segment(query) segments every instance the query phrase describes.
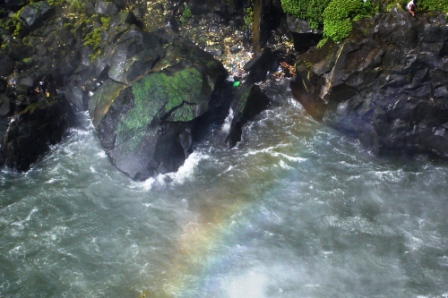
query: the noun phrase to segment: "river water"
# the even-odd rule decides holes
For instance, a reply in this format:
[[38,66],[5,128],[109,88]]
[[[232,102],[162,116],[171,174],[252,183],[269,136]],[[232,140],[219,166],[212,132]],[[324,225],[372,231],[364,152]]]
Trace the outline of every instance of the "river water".
[[113,167],[102,150],[87,116],[81,117],[87,128],[73,130],[68,138],[26,174],[19,175],[3,169],[0,178],[0,297],[266,297],[448,297],[448,163],[421,156],[414,158],[377,158],[362,149],[357,141],[344,137],[311,119],[287,92],[273,96],[273,104],[245,129],[242,141],[233,149],[227,148],[219,141],[227,126],[214,129],[213,137],[200,144],[177,173],[158,176],[143,182],[133,182]]

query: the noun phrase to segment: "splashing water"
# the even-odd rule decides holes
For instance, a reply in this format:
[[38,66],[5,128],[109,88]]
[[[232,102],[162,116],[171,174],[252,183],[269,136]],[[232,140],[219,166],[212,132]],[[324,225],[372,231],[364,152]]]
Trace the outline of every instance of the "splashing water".
[[132,182],[112,166],[101,148],[91,125],[87,129],[76,130],[28,173],[21,175],[3,169],[0,178],[0,297],[320,297],[448,297],[448,208],[446,203],[448,163],[423,157],[412,159],[385,159],[373,157],[364,151],[356,141],[343,137],[314,121],[286,94],[277,94],[271,107],[245,128],[242,140],[233,150],[209,140],[198,146],[178,172],[158,176],[143,182]]

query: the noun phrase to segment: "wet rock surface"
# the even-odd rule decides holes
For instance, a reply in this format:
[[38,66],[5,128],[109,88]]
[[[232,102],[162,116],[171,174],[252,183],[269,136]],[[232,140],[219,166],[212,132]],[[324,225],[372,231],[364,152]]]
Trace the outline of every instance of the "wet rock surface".
[[48,3],[44,1],[40,2],[36,2],[25,7],[20,11],[19,16],[20,21],[26,26],[32,28],[37,26],[41,24],[44,19],[48,17],[52,13],[52,9]]
[[367,149],[378,154],[401,153],[434,153],[448,158],[448,97],[446,92],[448,81],[448,58],[447,54],[448,30],[446,16],[436,13],[419,13],[414,19],[409,13],[391,13],[379,15],[371,19],[362,20],[354,25],[354,30],[348,39],[338,44],[327,43],[322,49],[313,51],[302,56],[297,66],[298,75],[295,82],[291,85],[296,98],[312,116],[323,121],[343,133],[358,138]]
[[230,127],[230,129],[225,141],[231,147],[235,146],[241,139],[243,127],[248,121],[253,120],[255,116],[268,108],[270,100],[265,93],[264,94],[258,85],[250,84],[245,84],[240,87],[236,93],[234,103],[233,101],[232,110],[234,115]]
[[142,180],[159,173],[175,171],[182,164],[191,151],[192,128],[196,119],[208,112],[211,96],[216,86],[223,82],[227,74],[223,66],[209,54],[201,50],[190,42],[169,33],[163,31],[151,33],[126,33],[122,36],[130,36],[118,41],[112,50],[116,59],[111,59],[112,63],[108,73],[109,79],[96,91],[89,104],[89,110],[100,140],[112,162],[115,166],[135,180]]
[[23,110],[11,119],[8,128],[2,141],[2,145],[0,153],[1,157],[0,160],[5,163],[8,167],[23,171],[28,170],[43,154],[49,150],[50,145],[55,145],[60,141],[70,126],[73,125],[74,119],[73,111],[67,102],[62,97],[55,97],[41,99],[29,105]]

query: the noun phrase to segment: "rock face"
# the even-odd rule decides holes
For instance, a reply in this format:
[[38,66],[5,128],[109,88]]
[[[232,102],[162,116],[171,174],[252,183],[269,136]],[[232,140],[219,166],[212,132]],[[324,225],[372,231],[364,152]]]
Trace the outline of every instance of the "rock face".
[[270,102],[269,98],[263,93],[258,85],[250,84],[245,84],[240,87],[236,93],[232,108],[234,114],[228,135],[225,140],[229,147],[234,147],[241,139],[243,128],[245,124],[267,108]]
[[122,37],[113,47],[111,51],[114,58],[108,72],[108,78],[89,101],[89,110],[100,140],[113,164],[133,179],[138,180],[146,179],[154,174],[177,170],[189,154],[195,121],[207,113],[213,92],[228,74],[220,63],[188,41],[165,32],[149,33],[135,31],[126,33]]
[[73,123],[74,119],[72,110],[68,102],[62,97],[50,97],[52,98],[42,99],[29,105],[23,110],[12,118],[3,140],[0,155],[0,160],[10,167],[22,171],[28,170],[32,164],[36,162],[40,156],[49,150],[49,146],[57,144],[62,138],[67,129]]
[[33,27],[37,25],[50,14],[52,10],[48,3],[44,1],[40,2],[38,2],[27,6],[20,11],[19,16],[20,21],[25,25],[29,27]]
[[318,29],[312,29],[309,25],[308,21],[296,18],[289,15],[287,17],[287,22],[288,28],[292,35],[294,43],[294,48],[299,52],[303,52],[308,50],[311,46],[315,46],[323,36],[322,30]]
[[328,42],[322,48],[303,55],[297,65],[297,79],[291,86],[295,97],[313,117],[348,135],[358,138],[367,149],[377,154],[402,153],[434,153],[448,158],[448,23],[445,15],[434,13],[419,13],[414,17],[407,13],[378,14],[375,18],[362,20],[354,24],[354,30],[348,39],[338,44]]

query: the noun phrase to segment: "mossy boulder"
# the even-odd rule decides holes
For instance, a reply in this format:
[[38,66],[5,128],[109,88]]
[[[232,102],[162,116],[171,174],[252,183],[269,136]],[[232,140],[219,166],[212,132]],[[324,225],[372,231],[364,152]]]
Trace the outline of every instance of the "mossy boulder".
[[123,61],[122,75],[117,76],[109,74],[109,79],[96,91],[89,104],[89,110],[100,140],[106,152],[115,166],[135,180],[142,180],[159,173],[174,171],[182,164],[190,152],[191,142],[195,121],[208,112],[212,94],[219,83],[223,81],[227,74],[223,66],[210,55],[204,52],[188,41],[164,32],[158,33],[144,33],[141,51]]
[[418,13],[416,18],[407,12],[380,14],[371,19],[364,19],[354,23],[354,29],[347,39],[337,44],[329,41],[321,48],[302,55],[296,65],[297,76],[295,82],[291,85],[294,96],[313,117],[350,136],[356,137],[370,151],[377,154],[431,153],[448,158],[448,22],[445,15],[436,12]]

